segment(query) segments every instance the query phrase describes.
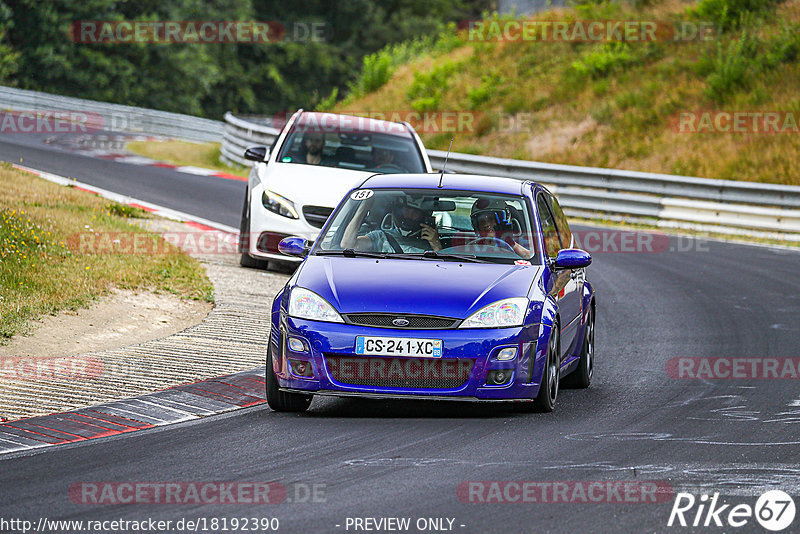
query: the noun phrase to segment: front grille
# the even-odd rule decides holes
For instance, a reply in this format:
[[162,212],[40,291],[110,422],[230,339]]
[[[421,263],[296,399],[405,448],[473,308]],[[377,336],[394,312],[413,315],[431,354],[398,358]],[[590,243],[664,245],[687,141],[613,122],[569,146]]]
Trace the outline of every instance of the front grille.
[[[362,326],[385,328],[430,329],[444,329],[455,328],[459,323],[461,319],[424,315],[381,314],[374,313],[359,313],[355,314],[345,314],[344,319],[351,324]],[[407,325],[400,326],[393,323],[394,319],[403,319],[409,322]]]
[[393,388],[434,389],[457,389],[463,387],[468,380],[475,363],[475,359],[409,358],[391,358],[356,356],[326,355],[326,364],[331,378],[340,384]]
[[303,214],[308,223],[313,226],[318,228],[322,228],[333,210],[333,208],[318,206],[303,206]]

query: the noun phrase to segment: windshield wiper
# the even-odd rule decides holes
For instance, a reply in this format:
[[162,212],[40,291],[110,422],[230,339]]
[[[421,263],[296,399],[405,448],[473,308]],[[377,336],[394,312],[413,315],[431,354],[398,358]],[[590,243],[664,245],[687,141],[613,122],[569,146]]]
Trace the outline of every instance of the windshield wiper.
[[388,255],[385,253],[380,253],[364,251],[356,251],[351,248],[340,250],[326,250],[318,251],[314,254],[319,256],[330,255],[338,255],[348,257],[361,257],[380,258],[385,259]]
[[442,259],[451,259],[460,261],[464,261],[482,263],[486,263],[486,260],[479,258],[475,255],[467,254],[444,254],[434,251],[425,251],[422,256],[427,258]]
[[386,256],[391,259],[421,259],[419,258],[442,260],[450,260],[467,262],[486,263],[487,261],[479,258],[475,255],[443,254],[433,251],[426,251],[422,253],[390,253]]

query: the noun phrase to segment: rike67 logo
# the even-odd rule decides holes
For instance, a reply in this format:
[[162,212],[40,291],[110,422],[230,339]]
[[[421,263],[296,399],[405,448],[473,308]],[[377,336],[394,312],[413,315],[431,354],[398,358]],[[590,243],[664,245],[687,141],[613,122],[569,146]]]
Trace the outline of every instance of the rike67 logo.
[[734,504],[720,504],[719,499],[719,493],[715,493],[710,497],[704,494],[697,498],[690,493],[682,492],[677,493],[668,521],[667,526],[698,527],[722,527],[726,526],[736,528],[742,527],[751,523],[753,519],[765,529],[775,532],[782,531],[792,524],[796,513],[795,504],[791,496],[781,490],[770,490],[760,496],[753,507],[746,503]]

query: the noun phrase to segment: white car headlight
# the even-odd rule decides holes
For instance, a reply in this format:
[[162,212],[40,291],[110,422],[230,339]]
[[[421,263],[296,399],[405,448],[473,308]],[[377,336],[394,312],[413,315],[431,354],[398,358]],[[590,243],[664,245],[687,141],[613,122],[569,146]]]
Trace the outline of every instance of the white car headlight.
[[299,219],[299,216],[295,208],[293,203],[284,197],[273,192],[265,189],[262,194],[262,205],[268,210],[288,218]]
[[505,327],[522,326],[529,302],[528,298],[522,297],[517,297],[503,300],[493,303],[479,310],[463,321],[459,328],[496,328]]
[[344,322],[333,306],[324,299],[312,291],[300,287],[296,287],[291,291],[289,303],[289,315],[296,318],[340,323]]

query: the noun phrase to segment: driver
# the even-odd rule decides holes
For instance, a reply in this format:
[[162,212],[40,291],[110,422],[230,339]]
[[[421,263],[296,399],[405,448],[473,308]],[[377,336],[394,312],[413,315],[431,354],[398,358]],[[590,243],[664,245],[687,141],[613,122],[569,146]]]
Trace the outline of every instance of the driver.
[[373,164],[375,169],[379,170],[383,167],[400,168],[395,161],[395,152],[390,149],[377,146],[373,146]]
[[325,145],[325,138],[322,133],[316,132],[307,132],[303,134],[301,151],[304,153],[301,159],[303,163],[314,165],[322,164],[324,159],[323,152]]
[[470,216],[473,228],[482,244],[492,246],[502,246],[495,241],[505,242],[519,257],[528,259],[532,256],[531,251],[516,242],[514,238],[513,221],[510,208],[500,199],[479,198],[472,206]]
[[374,160],[376,169],[380,169],[382,165],[394,165],[394,152],[386,148],[382,148],[377,146],[372,148],[372,159]]
[[380,229],[373,230],[362,236],[357,235],[359,229],[374,200],[370,199],[362,202],[344,232],[341,243],[342,249],[353,248],[360,250],[368,250],[378,252],[423,252],[428,250],[439,251],[442,247],[435,224],[430,224],[432,220],[432,211],[423,207],[423,200],[405,196],[399,198],[392,204],[391,211],[384,216]]

